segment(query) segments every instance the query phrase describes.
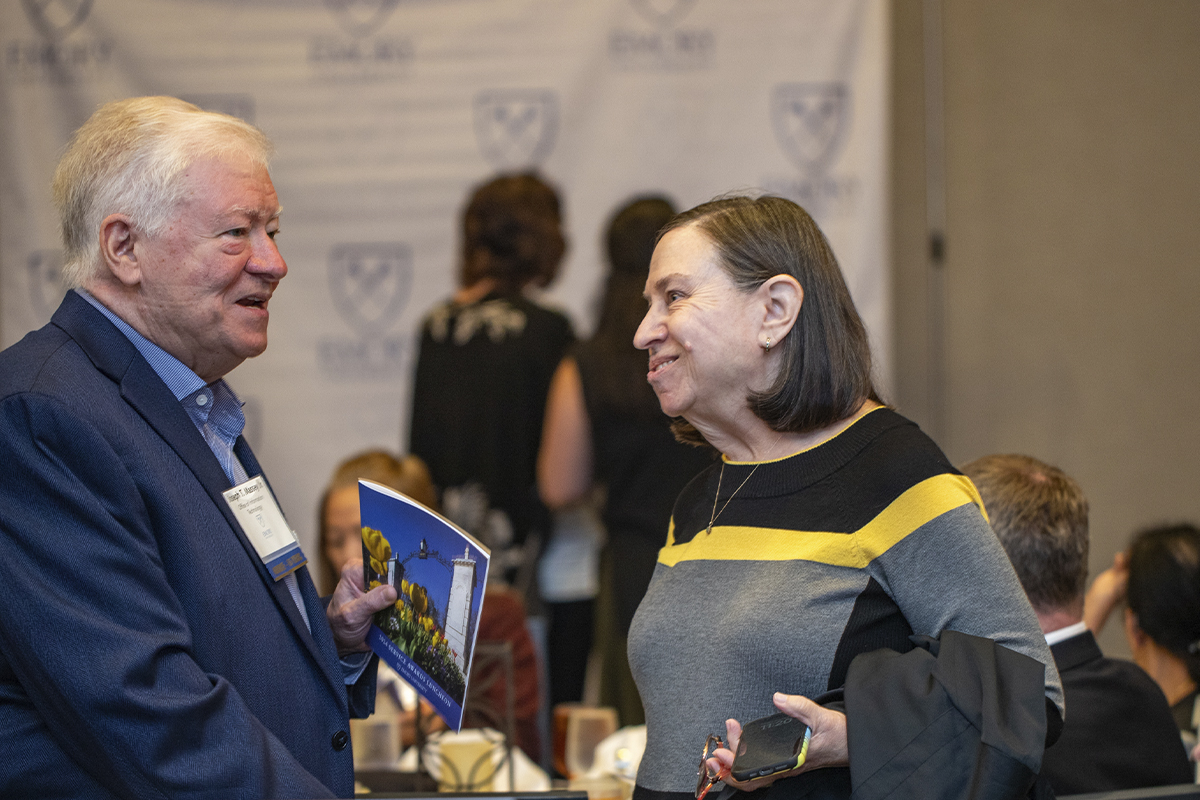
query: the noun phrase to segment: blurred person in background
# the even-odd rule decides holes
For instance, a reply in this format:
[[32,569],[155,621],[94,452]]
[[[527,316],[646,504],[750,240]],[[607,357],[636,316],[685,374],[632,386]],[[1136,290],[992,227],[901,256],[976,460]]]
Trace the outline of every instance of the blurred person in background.
[[645,357],[632,342],[647,305],[642,294],[659,229],[676,214],[668,199],[649,195],[628,201],[612,216],[605,236],[609,268],[595,333],[588,341],[575,346],[559,365],[552,380],[538,465],[538,485],[543,500],[554,510],[584,501],[597,483],[603,488],[602,519],[608,536],[601,559],[601,585],[596,627],[601,662],[599,696],[601,705],[616,707],[622,725],[641,724],[645,717],[628,662],[626,640],[632,617],[646,590],[665,537],[674,501],[687,482],[713,461],[713,451],[677,442],[646,378]]
[[369,450],[349,458],[337,466],[320,500],[318,516],[319,543],[322,556],[320,575],[326,587],[335,585],[344,566],[352,560],[362,560],[362,543],[358,491],[358,480],[366,479],[399,491],[432,510],[439,508],[435,488],[426,465],[420,458],[410,455],[399,458],[385,450]]
[[1123,622],[1126,636],[1135,662],[1151,676],[1163,691],[1186,747],[1190,750],[1197,746],[1197,730],[1200,725],[1200,574],[1200,528],[1184,523],[1151,528],[1135,534],[1128,551],[1116,554],[1113,566],[1098,575],[1087,593],[1084,618],[1090,630],[1099,632],[1116,606],[1127,600]]
[[[337,467],[323,495],[318,519],[324,573],[337,576],[351,561],[361,571],[362,547],[358,481],[363,478],[403,493],[434,511],[438,509],[435,489],[423,461],[412,454],[399,458],[385,450],[369,450],[349,458]],[[476,642],[508,642],[512,644],[516,743],[534,763],[540,760],[541,746],[538,726],[540,703],[537,656],[527,628],[523,600],[511,589],[491,581],[486,588]],[[414,722],[417,699],[416,692],[382,661],[379,666],[379,693],[390,701],[400,719],[402,743],[407,747],[415,742]],[[463,713],[463,728],[494,726],[496,713],[506,707],[505,687],[501,681],[482,687],[475,681],[469,687]],[[427,703],[421,711],[426,733],[444,727]]]
[[[550,514],[537,496],[535,470],[547,392],[552,374],[575,335],[565,315],[537,304],[530,294],[553,282],[566,249],[559,196],[553,187],[533,173],[499,176],[473,189],[463,213],[460,287],[450,299],[432,309],[423,321],[413,391],[408,449],[427,463],[445,514],[493,548],[493,567],[520,581],[532,580],[532,559],[552,528]],[[531,535],[536,540],[527,551],[521,547]]]
[[[1060,739],[1045,752],[1041,772],[1058,795],[1111,791],[1186,783],[1192,779],[1184,748],[1176,745],[1178,734],[1167,701],[1157,684],[1135,663],[1105,658],[1083,619],[1089,545],[1088,504],[1080,486],[1061,470],[1025,455],[987,455],[961,468],[979,490],[992,527],[1013,564],[1053,653],[1062,680],[1068,712]],[[1115,724],[1120,724],[1121,736],[1112,735]]]
[[[566,248],[560,199],[555,189],[534,173],[500,175],[474,189],[463,212],[460,287],[450,299],[431,310],[423,322],[414,382],[409,442],[410,451],[424,460],[439,491],[443,513],[492,549],[492,571],[525,595],[531,613],[541,614],[535,583],[537,557],[554,529],[553,517],[539,498],[536,485],[536,465],[550,378],[575,336],[566,316],[536,303],[531,293],[548,286],[556,277]],[[558,641],[573,641],[578,625],[551,613],[546,648],[553,653]],[[550,656],[548,662],[551,697],[565,681],[556,674],[567,660]]]

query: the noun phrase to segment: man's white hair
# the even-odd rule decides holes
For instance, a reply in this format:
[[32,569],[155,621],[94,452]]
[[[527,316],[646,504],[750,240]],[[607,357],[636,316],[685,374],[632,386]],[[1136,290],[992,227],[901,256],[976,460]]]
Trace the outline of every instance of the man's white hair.
[[127,214],[136,230],[151,236],[160,235],[170,222],[186,188],[180,176],[192,163],[206,158],[242,155],[266,168],[274,148],[269,139],[259,129],[235,117],[207,111],[173,97],[136,97],[102,105],[75,133],[56,169],[52,185],[54,201],[58,209],[65,252],[63,276],[67,289],[85,286],[102,268],[99,240],[100,223],[112,213]]

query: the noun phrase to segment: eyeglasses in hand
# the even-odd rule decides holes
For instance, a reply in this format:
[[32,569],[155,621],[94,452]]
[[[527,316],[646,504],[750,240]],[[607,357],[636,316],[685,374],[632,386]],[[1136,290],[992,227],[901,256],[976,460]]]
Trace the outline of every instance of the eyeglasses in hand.
[[713,772],[707,763],[714,749],[726,747],[723,739],[718,735],[711,734],[707,737],[704,747],[698,769],[698,778],[695,793],[696,800],[703,800],[711,789],[718,783],[728,778],[730,773],[726,766],[715,772]]

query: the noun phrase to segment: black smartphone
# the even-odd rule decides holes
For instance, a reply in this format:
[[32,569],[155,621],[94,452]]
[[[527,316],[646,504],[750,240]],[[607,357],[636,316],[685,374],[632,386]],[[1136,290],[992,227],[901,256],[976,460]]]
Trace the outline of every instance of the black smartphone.
[[740,781],[748,781],[793,769],[802,765],[806,758],[810,734],[808,726],[800,720],[783,713],[773,715],[746,723],[743,727],[731,771],[732,777]]

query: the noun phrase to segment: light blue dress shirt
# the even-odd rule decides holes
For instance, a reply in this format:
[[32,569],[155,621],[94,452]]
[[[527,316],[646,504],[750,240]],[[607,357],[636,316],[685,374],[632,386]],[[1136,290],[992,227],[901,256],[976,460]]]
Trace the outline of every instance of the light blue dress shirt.
[[[234,487],[249,479],[244,467],[234,453],[234,444],[244,428],[245,420],[241,402],[223,379],[208,385],[187,366],[142,335],[83,289],[74,290],[108,319],[125,335],[182,404],[190,419],[202,435]],[[311,625],[295,574],[291,573],[283,579],[305,622],[311,633]]]

